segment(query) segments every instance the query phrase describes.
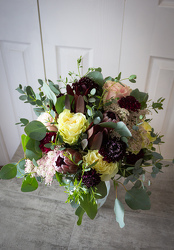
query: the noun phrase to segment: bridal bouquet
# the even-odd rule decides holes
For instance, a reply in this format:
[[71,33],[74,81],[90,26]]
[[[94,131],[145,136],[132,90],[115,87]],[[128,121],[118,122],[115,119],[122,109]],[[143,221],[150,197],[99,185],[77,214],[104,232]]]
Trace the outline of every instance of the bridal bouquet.
[[[121,78],[121,73],[116,77],[106,77],[104,80],[100,68],[89,68],[87,73],[83,76],[80,75],[81,61],[81,57],[77,60],[78,74],[69,71],[69,77],[64,80],[60,77],[57,85],[49,80],[45,82],[39,79],[38,81],[40,85],[38,93],[34,92],[31,86],[22,87],[20,84],[17,90],[21,95],[19,99],[34,106],[34,111],[38,117],[37,120],[29,121],[24,118],[20,119],[20,123],[24,128],[25,133],[21,137],[24,154],[24,158],[17,163],[7,164],[0,170],[0,179],[10,179],[16,177],[23,178],[21,189],[24,192],[30,192],[38,189],[38,182],[45,182],[46,185],[51,185],[54,181],[58,181],[60,186],[64,186],[67,194],[67,202],[71,204],[75,209],[75,213],[78,217],[77,225],[81,224],[84,212],[92,219],[94,219],[103,199],[107,197],[109,190],[109,181],[113,181],[116,194],[114,209],[116,216],[116,221],[119,223],[120,227],[124,227],[124,209],[123,204],[117,199],[117,189],[118,185],[122,185],[125,189],[125,202],[131,209],[135,210],[139,209],[146,210],[150,209],[150,192],[145,185],[146,181],[145,177],[146,171],[146,167],[152,166],[151,176],[155,177],[157,173],[162,172],[162,155],[156,152],[154,145],[161,144],[161,136],[156,133],[150,125],[150,121],[147,116],[153,108],[157,113],[162,107],[164,99],[160,98],[155,102],[150,103],[148,100],[148,94],[127,86]],[[127,79],[132,83],[136,83],[136,75],[132,75]],[[59,88],[59,82],[65,83],[65,89]],[[126,184],[130,182],[132,186],[131,190],[126,188]]]

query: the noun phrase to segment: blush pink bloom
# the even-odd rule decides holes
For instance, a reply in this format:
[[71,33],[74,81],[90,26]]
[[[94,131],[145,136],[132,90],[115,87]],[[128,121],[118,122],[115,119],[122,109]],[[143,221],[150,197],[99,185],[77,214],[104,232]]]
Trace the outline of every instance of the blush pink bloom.
[[107,81],[104,85],[103,88],[105,92],[103,98],[103,102],[105,103],[106,101],[111,99],[112,98],[119,98],[119,99],[123,97],[129,96],[131,92],[132,91],[130,87],[125,84],[122,84],[125,86],[123,86],[118,82],[111,81]]
[[49,131],[58,131],[57,126],[56,128],[55,124],[51,124],[55,121],[54,120],[50,114],[46,112],[43,113],[39,116],[37,120],[43,123]]
[[66,149],[61,151],[58,151],[58,152],[54,160],[55,169],[56,171],[64,174],[69,173],[71,173],[72,174],[77,172],[78,168],[78,167],[77,163],[82,160],[82,155],[77,151],[73,149],[69,148]]

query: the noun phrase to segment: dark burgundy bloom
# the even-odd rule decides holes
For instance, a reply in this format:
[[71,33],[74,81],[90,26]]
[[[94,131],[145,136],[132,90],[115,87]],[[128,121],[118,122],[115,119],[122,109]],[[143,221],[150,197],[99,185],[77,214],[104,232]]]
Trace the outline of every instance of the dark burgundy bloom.
[[118,102],[119,106],[122,108],[124,108],[128,110],[129,111],[134,111],[134,112],[141,108],[141,104],[134,98],[136,97],[130,96],[125,96],[127,97],[122,97]]
[[44,146],[46,145],[44,144],[51,143],[51,141],[55,142],[56,136],[56,132],[47,132],[45,137],[40,141],[40,145],[39,146],[42,151],[42,152],[46,153],[50,151],[51,151],[51,149]]
[[88,187],[89,188],[95,186],[97,186],[101,181],[100,175],[101,174],[97,173],[95,169],[91,169],[90,171],[86,171],[82,177],[82,183]]
[[98,89],[99,89],[98,83],[97,85],[94,81],[87,77],[82,77],[80,80],[72,84],[73,90],[75,90],[76,95],[81,95],[83,96],[86,95],[84,96],[88,95],[93,88]]
[[140,159],[144,157],[144,153],[142,149],[141,149],[139,153],[137,154],[130,153],[127,155],[126,156],[126,163],[129,164],[134,165],[136,162],[137,161]]
[[111,139],[106,143],[107,144],[102,145],[99,151],[99,152],[104,158],[102,159],[108,162],[108,163],[112,162],[116,162],[122,159],[124,156],[126,152],[126,143],[125,143],[120,139],[116,137],[115,137]]

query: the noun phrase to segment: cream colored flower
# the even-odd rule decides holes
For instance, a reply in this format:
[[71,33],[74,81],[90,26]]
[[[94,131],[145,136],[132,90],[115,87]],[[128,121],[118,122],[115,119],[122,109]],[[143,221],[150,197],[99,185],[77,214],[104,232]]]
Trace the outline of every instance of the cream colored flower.
[[89,150],[87,156],[86,154],[83,158],[83,162],[89,165],[93,164],[94,162],[98,161],[96,165],[95,164],[92,168],[96,170],[97,173],[101,174],[101,180],[104,181],[110,180],[111,178],[115,176],[115,175],[118,171],[118,163],[108,163],[107,161],[103,161],[103,156],[99,154],[98,150]]
[[123,97],[129,96],[131,92],[132,91],[130,87],[125,84],[122,84],[125,86],[123,86],[118,82],[111,81],[107,81],[104,85],[103,88],[105,92],[105,93],[103,97],[103,101],[105,102],[110,99],[113,98],[119,98],[119,99]]
[[49,131],[56,131],[58,130],[56,126],[53,124],[51,124],[55,121],[54,120],[50,114],[46,112],[42,113],[37,119],[37,121],[39,121],[43,123]]
[[80,113],[71,113],[70,110],[66,109],[61,113],[60,114],[58,120],[58,129],[60,134],[63,138],[63,141],[69,144],[73,144],[74,143],[78,140],[81,133],[86,131],[87,127],[88,127],[88,123],[84,114]]

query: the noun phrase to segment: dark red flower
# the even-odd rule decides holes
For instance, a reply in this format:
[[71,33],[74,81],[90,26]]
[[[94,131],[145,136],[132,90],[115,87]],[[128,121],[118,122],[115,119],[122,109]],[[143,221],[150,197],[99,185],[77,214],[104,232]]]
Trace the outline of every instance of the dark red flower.
[[50,143],[52,142],[50,141],[55,142],[56,136],[56,132],[47,132],[45,137],[40,141],[40,145],[39,146],[42,151],[42,152],[46,153],[50,151],[51,151],[51,149],[46,147],[45,148],[45,144]]
[[83,95],[87,96],[93,88],[98,89],[99,89],[98,83],[97,85],[94,81],[87,77],[82,77],[80,80],[72,84],[73,90],[75,91],[76,95],[80,95],[85,96]]
[[135,161],[137,161],[142,158],[144,157],[144,153],[142,149],[141,149],[139,153],[137,154],[130,153],[127,155],[126,156],[126,163],[133,165],[137,162]]
[[116,137],[113,138],[107,141],[107,143],[102,145],[99,151],[99,152],[104,158],[102,159],[108,162],[108,163],[112,162],[116,162],[120,160],[125,156],[126,150],[126,143],[125,143],[120,139]]
[[124,108],[128,110],[129,111],[134,111],[134,112],[141,108],[141,104],[134,98],[136,97],[130,96],[125,96],[127,97],[123,97],[119,100],[118,101],[119,106],[122,108]]
[[89,188],[95,186],[97,186],[101,181],[100,174],[95,171],[97,170],[93,169],[89,170],[91,171],[86,171],[82,177],[82,183],[88,187]]

